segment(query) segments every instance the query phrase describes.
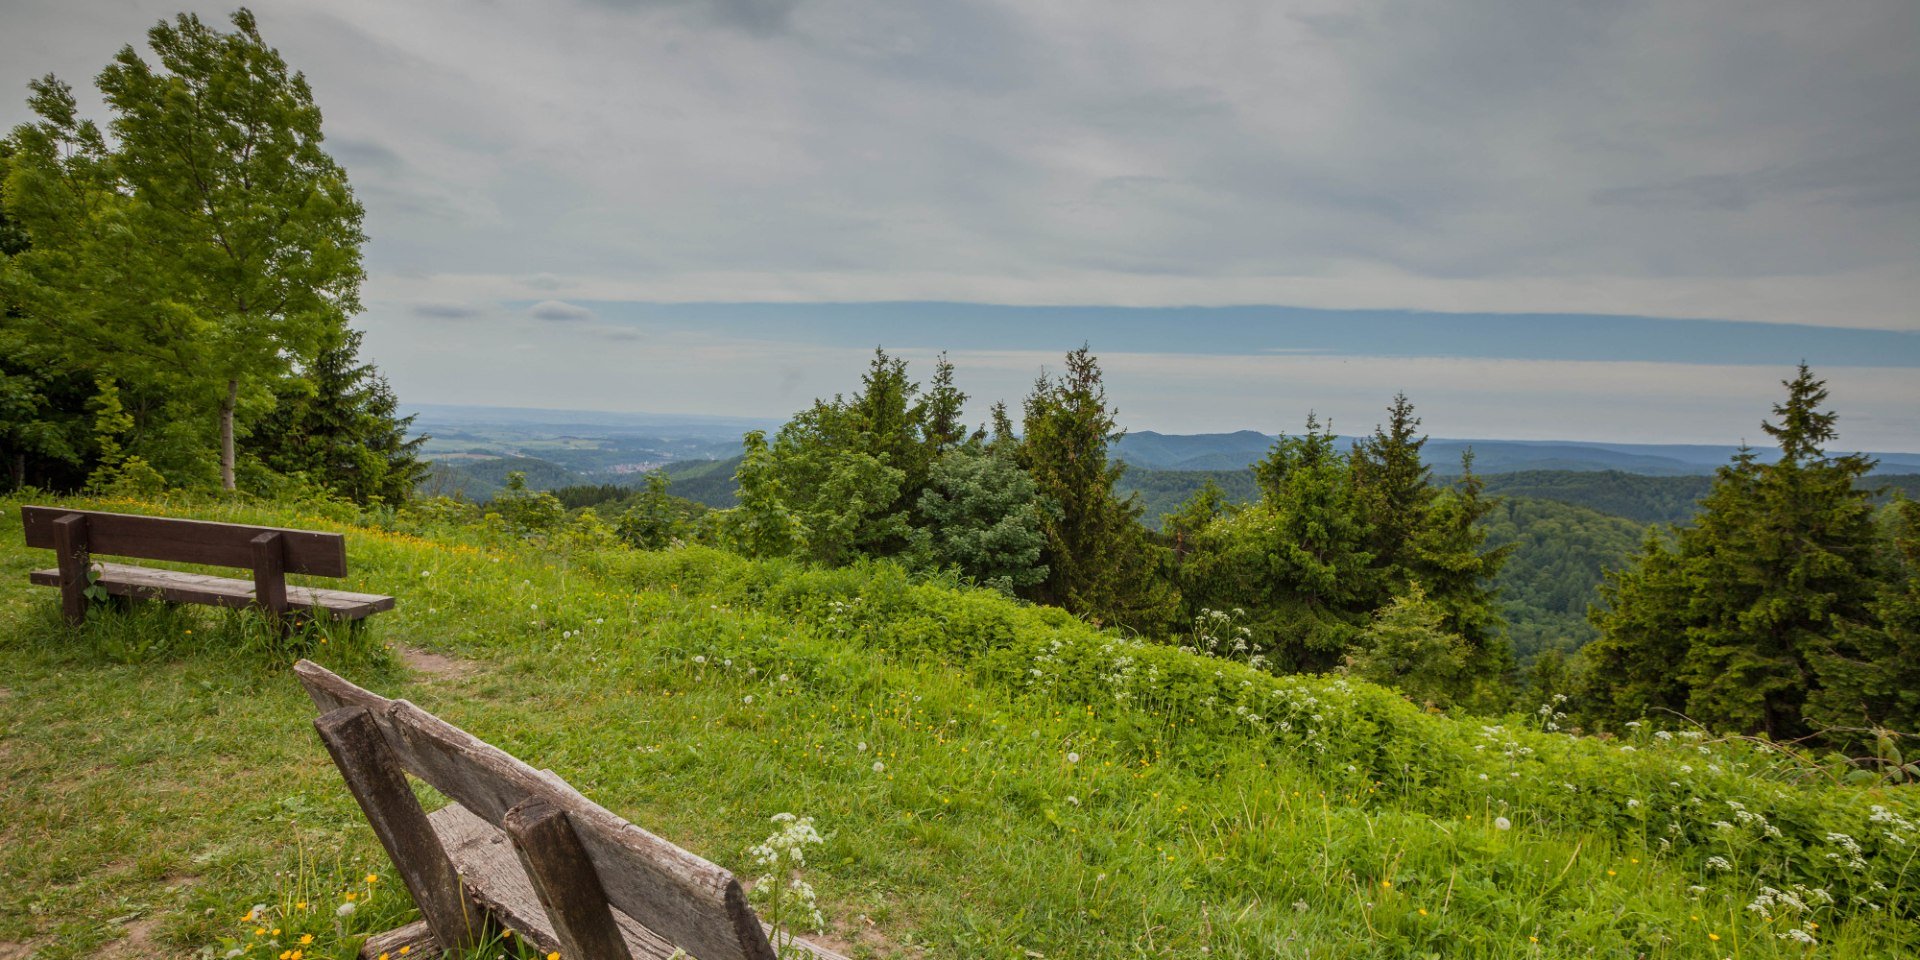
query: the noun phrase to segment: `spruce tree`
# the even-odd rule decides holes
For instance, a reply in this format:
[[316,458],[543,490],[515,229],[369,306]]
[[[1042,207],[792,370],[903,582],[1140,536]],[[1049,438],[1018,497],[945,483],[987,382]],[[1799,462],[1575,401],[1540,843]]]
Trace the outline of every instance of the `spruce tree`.
[[1819,684],[1806,705],[1809,722],[1843,744],[1869,745],[1876,731],[1889,729],[1911,734],[1920,730],[1920,502],[1901,499],[1886,508],[1889,524],[1887,574],[1865,621],[1846,620],[1814,655],[1811,661]]
[[1386,425],[1376,425],[1372,436],[1355,443],[1350,459],[1356,500],[1367,516],[1370,529],[1368,548],[1373,555],[1376,568],[1384,572],[1386,581],[1399,584],[1418,577],[1412,573],[1418,542],[1423,536],[1437,493],[1431,481],[1431,469],[1424,464],[1420,455],[1427,438],[1417,433],[1421,422],[1405,393],[1395,395]]
[[1097,359],[1085,345],[1067,354],[1064,374],[1057,378],[1042,374],[1024,405],[1024,434],[1019,445],[1019,462],[1036,483],[1040,496],[1054,507],[1045,521],[1047,577],[1032,590],[1033,598],[1105,621],[1143,629],[1166,622],[1174,614],[1175,599],[1155,547],[1138,519],[1142,509],[1132,497],[1122,501],[1113,490],[1126,465],[1108,458],[1109,445],[1125,434],[1117,425],[1117,411],[1108,406]]
[[1461,479],[1437,493],[1418,518],[1411,550],[1403,550],[1404,563],[1397,568],[1374,567],[1379,573],[1419,585],[1441,614],[1441,628],[1463,641],[1467,668],[1461,675],[1467,686],[1450,691],[1453,698],[1480,710],[1493,711],[1505,707],[1509,677],[1515,666],[1495,580],[1514,546],[1487,548],[1484,520],[1500,503],[1483,495],[1484,481],[1474,473],[1471,449],[1463,454]]
[[1371,618],[1383,593],[1368,545],[1370,531],[1356,498],[1346,457],[1336,449],[1333,432],[1310,414],[1304,434],[1281,437],[1254,470],[1262,497],[1257,503],[1213,521],[1198,533],[1180,571],[1182,590],[1194,608],[1245,610],[1258,647],[1281,670],[1326,670],[1341,662]]
[[1650,549],[1638,566],[1612,580],[1593,619],[1602,636],[1588,652],[1596,715],[1621,721],[1650,708],[1674,710],[1713,728],[1794,738],[1813,732],[1806,708],[1824,702],[1820,665],[1843,675],[1850,632],[1875,623],[1874,602],[1884,575],[1867,494],[1857,482],[1874,466],[1864,455],[1831,456],[1825,449],[1838,433],[1825,386],[1803,363],[1764,428],[1780,448],[1780,458],[1767,465],[1747,450],[1718,472],[1695,525],[1678,531],[1674,551]]
[[275,388],[276,404],[246,441],[246,448],[271,470],[288,475],[301,475],[342,497],[361,503],[398,503],[407,499],[428,470],[418,455],[427,438],[406,436],[415,417],[398,415],[398,401],[386,381],[372,365],[359,361],[362,332],[343,326],[302,373]]
[[1824,449],[1836,436],[1835,414],[1822,408],[1829,393],[1802,363],[1785,401],[1774,408],[1775,420],[1762,426],[1781,448],[1778,461],[1758,468],[1753,484],[1729,484],[1709,494],[1699,524],[1682,539],[1695,561],[1692,570],[1695,626],[1683,671],[1689,684],[1688,713],[1715,726],[1790,738],[1809,732],[1802,713],[1814,681],[1811,659],[1829,646],[1842,623],[1867,621],[1875,590],[1876,538],[1866,492],[1856,484],[1874,465],[1866,456],[1829,456]]
[[964,408],[969,396],[954,385],[955,368],[943,351],[936,360],[935,372],[922,402],[920,418],[927,462],[931,464],[935,459],[964,442],[969,434],[963,419]]

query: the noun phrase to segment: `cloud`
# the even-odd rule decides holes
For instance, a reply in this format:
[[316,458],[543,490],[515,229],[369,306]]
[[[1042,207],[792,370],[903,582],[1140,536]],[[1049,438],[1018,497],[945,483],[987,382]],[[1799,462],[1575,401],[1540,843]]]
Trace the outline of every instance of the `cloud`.
[[433,319],[468,319],[480,316],[483,311],[467,304],[444,302],[425,302],[410,305],[409,310],[415,316]]
[[[587,320],[581,302],[645,302],[946,300],[1022,304],[1247,305],[1698,317],[1920,331],[1920,72],[1920,7],[1909,0],[1850,0],[1840,8],[1791,0],[1624,0],[1569,5],[1517,0],[1220,0],[1115,8],[1095,0],[1040,4],[869,3],[852,0],[503,0],[499,3],[259,0],[262,31],[312,83],[329,139],[366,207],[369,347],[392,377],[428,399],[478,387],[469,370],[432,359],[443,336],[414,305],[537,303],[552,320]],[[179,8],[176,0],[76,5],[62,0],[10,0],[0,53],[0,130],[24,120],[25,82],[50,70],[81,86],[84,108],[102,117],[85,84],[118,49]],[[650,328],[644,345],[593,333],[598,323],[556,323],[515,360],[582,350],[628,365],[674,341]],[[796,346],[736,344],[773,353],[741,405],[814,390],[806,376],[778,395]],[[524,342],[524,319],[490,307],[469,321],[481,351]],[[616,380],[526,379],[529,403]],[[1176,393],[1129,395],[1140,414],[1179,401]],[[1516,366],[1471,369],[1549,389]],[[1549,396],[1513,395],[1517,409],[1562,410]],[[1489,431],[1514,420],[1492,403],[1479,408]]]
[[[1227,0],[1114,11],[1092,0],[1054,4],[859,3],[852,0],[505,0],[478,13],[458,0],[261,3],[264,32],[313,83],[330,139],[367,206],[372,276],[488,277],[522,295],[557,277],[569,299],[972,299],[1035,303],[1290,303],[1315,306],[1646,313],[1920,329],[1920,281],[1920,78],[1920,9],[1907,0],[1851,0],[1845,14],[1792,0],[1543,4],[1522,0]],[[0,90],[52,69],[79,81],[173,7],[161,0],[75,12],[60,0],[16,0],[0,51]],[[0,125],[26,118],[17,98],[0,102]],[[465,299],[469,292],[441,288],[425,299]]]
[[528,315],[537,320],[563,322],[574,322],[595,319],[595,314],[587,308],[557,300],[544,300],[534,304],[528,308]]

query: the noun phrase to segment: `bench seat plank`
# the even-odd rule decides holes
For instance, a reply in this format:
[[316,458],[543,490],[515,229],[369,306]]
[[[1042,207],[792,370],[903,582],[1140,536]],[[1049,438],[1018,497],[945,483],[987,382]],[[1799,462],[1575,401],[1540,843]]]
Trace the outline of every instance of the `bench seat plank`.
[[[253,604],[255,585],[253,581],[114,563],[98,563],[101,573],[98,583],[111,595],[243,609]],[[389,596],[289,585],[286,594],[289,607],[344,620],[361,619],[393,608],[396,600]],[[60,583],[58,568],[32,571],[29,578],[33,584],[58,587]]]
[[[542,955],[560,948],[555,932],[506,835],[455,802],[432,813],[428,819],[468,888],[468,892],[492,912],[496,921],[536,947]],[[627,914],[614,907],[613,916],[635,960],[667,960],[673,956],[676,947]],[[796,938],[793,946],[820,960],[847,960],[831,951]]]

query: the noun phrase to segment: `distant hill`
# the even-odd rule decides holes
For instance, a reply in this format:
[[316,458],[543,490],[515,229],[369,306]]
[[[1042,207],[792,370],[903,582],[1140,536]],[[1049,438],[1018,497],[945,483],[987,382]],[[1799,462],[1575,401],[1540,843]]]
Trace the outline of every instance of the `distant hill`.
[[744,457],[736,456],[723,460],[686,461],[669,464],[663,468],[670,479],[669,493],[695,501],[717,509],[731,508],[737,505],[737,487],[732,478]]
[[547,490],[582,482],[577,474],[549,461],[526,457],[500,457],[496,458],[437,460],[430,462],[429,473],[417,492],[427,496],[456,496],[475,502],[489,500],[505,488],[508,473],[517,472],[525,473],[529,487],[539,490]]
[[[1569,441],[1533,441],[1432,438],[1423,451],[1426,461],[1440,471],[1456,472],[1464,451],[1474,451],[1476,472],[1486,474],[1552,470],[1563,471],[1617,471],[1648,476],[1707,476],[1739,451],[1735,446],[1622,444]],[[1261,460],[1277,438],[1251,430],[1232,433],[1180,435],[1143,431],[1128,433],[1114,447],[1113,456],[1137,467],[1153,470],[1236,470]],[[1872,453],[1880,462],[1880,474],[1920,474],[1920,453]],[[1360,438],[1341,437],[1337,442],[1344,448]],[[1772,455],[1767,451],[1756,451],[1764,460]]]

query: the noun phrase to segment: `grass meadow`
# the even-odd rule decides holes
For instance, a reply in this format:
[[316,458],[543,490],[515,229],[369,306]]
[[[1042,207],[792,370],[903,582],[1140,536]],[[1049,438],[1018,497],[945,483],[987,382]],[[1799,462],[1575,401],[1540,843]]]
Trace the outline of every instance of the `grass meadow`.
[[[785,813],[812,818],[825,841],[807,855],[829,945],[858,958],[1434,957],[1863,958],[1919,955],[1920,805],[1910,787],[1846,783],[1836,771],[1753,744],[1649,727],[1622,741],[1551,732],[1553,712],[1491,719],[1430,715],[1382,688],[1336,678],[1277,678],[1235,663],[1097,630],[1062,614],[878,564],[831,571],[689,547],[656,553],[534,544],[412,517],[271,504],[80,502],[76,505],[348,532],[349,588],[393,594],[400,604],[365,631],[314,631],[283,641],[249,615],[147,604],[100,611],[79,631],[60,623],[55,592],[26,582],[52,555],[22,548],[17,501],[0,507],[0,957],[351,957],[361,936],[411,919],[411,906],[310,727],[313,711],[287,668],[305,655],[380,693],[407,698],[569,782],[607,808],[750,879],[752,849]],[[510,939],[481,955],[515,953]]]

